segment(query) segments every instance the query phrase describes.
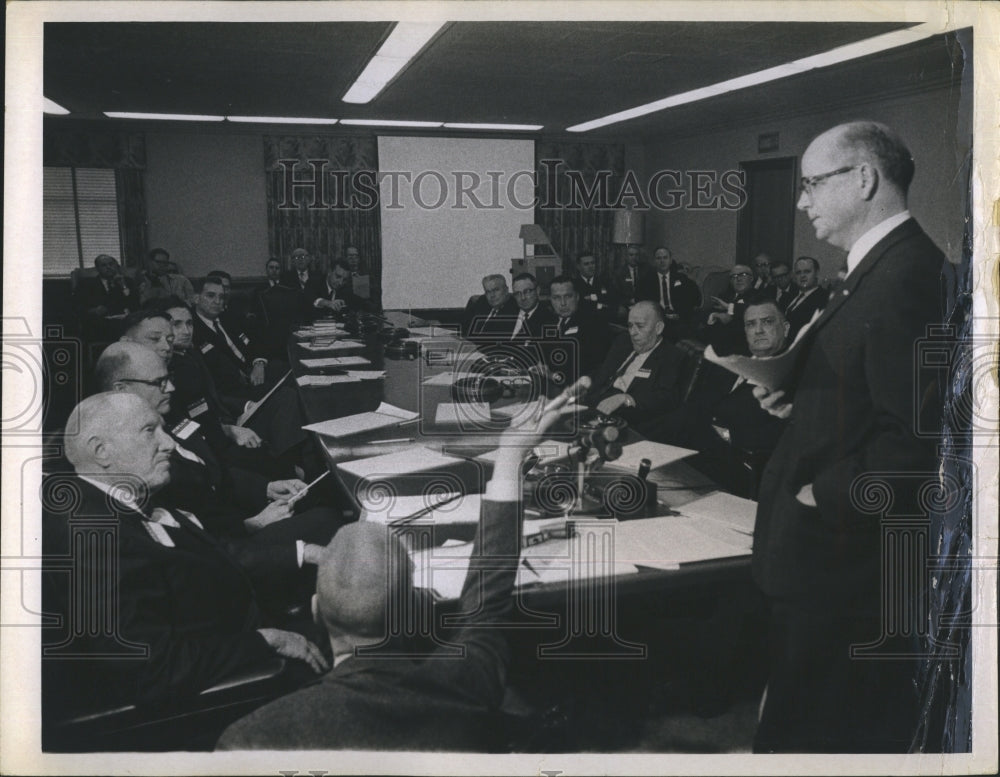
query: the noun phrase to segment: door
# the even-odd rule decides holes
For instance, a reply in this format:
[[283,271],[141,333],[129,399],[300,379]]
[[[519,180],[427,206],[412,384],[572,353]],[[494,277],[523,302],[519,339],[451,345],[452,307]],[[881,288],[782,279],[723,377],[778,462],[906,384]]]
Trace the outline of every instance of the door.
[[797,160],[794,156],[764,160],[740,162],[746,178],[747,203],[739,212],[737,244],[737,262],[752,266],[752,259],[761,252],[768,253],[773,263],[785,261],[791,266],[794,232],[795,206],[797,195],[796,176]]

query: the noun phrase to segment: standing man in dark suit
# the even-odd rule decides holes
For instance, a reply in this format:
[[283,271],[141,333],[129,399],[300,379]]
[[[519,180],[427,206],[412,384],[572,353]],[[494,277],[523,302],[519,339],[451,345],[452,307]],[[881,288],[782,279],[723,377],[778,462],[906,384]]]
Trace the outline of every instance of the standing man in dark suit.
[[629,311],[627,336],[623,335],[615,342],[601,366],[591,376],[591,386],[583,401],[605,414],[620,416],[640,432],[650,429],[658,416],[675,409],[681,398],[679,379],[683,353],[662,339],[664,326],[662,310],[655,301],[639,301]]
[[497,747],[496,716],[503,699],[510,651],[502,624],[510,622],[513,606],[512,591],[519,559],[522,516],[520,470],[524,455],[559,414],[555,411],[546,414],[534,429],[516,428],[505,434],[482,503],[482,513],[459,606],[464,626],[451,642],[461,645],[461,656],[443,652],[428,658],[398,656],[383,649],[392,612],[413,612],[412,564],[399,538],[385,526],[361,521],[341,529],[327,548],[319,569],[312,607],[315,620],[327,629],[335,667],[320,683],[275,700],[228,727],[219,741],[218,749],[331,749],[492,751]]
[[655,272],[647,276],[642,285],[637,291],[638,299],[657,301],[664,311],[665,326],[664,335],[669,341],[674,342],[690,334],[691,320],[695,310],[701,303],[701,294],[696,284],[685,275],[666,247],[660,246],[654,251],[654,266]]
[[773,293],[773,297],[779,309],[783,314],[790,303],[797,293],[797,289],[793,286],[792,279],[791,270],[788,264],[784,262],[779,262],[771,266],[771,278],[774,284],[772,288]]
[[133,279],[124,277],[116,258],[101,253],[94,261],[97,277],[81,277],[76,292],[76,299],[81,318],[83,338],[90,342],[104,342],[116,339],[120,332],[121,323],[125,316],[140,307],[138,285]]
[[[219,543],[204,531],[196,516],[183,510],[152,509],[151,498],[170,481],[170,455],[176,444],[164,430],[159,415],[140,397],[122,392],[96,394],[82,401],[72,412],[64,441],[66,456],[76,473],[66,477],[75,499],[43,501],[43,542],[47,558],[71,558],[77,580],[112,580],[105,593],[116,600],[95,601],[84,596],[83,607],[106,613],[115,612],[114,634],[88,628],[74,643],[74,660],[43,660],[43,681],[49,716],[98,705],[174,702],[188,698],[232,674],[261,665],[277,654],[306,661],[318,673],[328,666],[320,651],[301,634],[265,627],[249,579]],[[71,518],[97,517],[114,527],[114,557],[73,553]],[[63,623],[83,627],[80,592],[73,591],[68,574],[55,574],[52,586],[46,586],[46,612],[61,614]],[[123,645],[145,648],[123,658]],[[58,645],[60,636],[45,641]]]
[[794,280],[798,293],[789,303],[785,313],[790,325],[789,335],[793,340],[801,329],[810,321],[815,313],[826,305],[829,295],[829,291],[819,286],[819,263],[814,257],[803,256],[796,259],[794,266]]
[[916,494],[938,482],[935,440],[916,435],[915,424],[940,424],[941,407],[932,378],[918,368],[915,344],[940,317],[940,276],[944,256],[908,213],[906,195],[915,170],[911,153],[893,129],[865,120],[837,126],[813,139],[802,158],[802,192],[797,206],[806,212],[818,237],[847,252],[847,279],[809,331],[808,352],[790,404],[784,392],[755,391],[765,409],[791,419],[765,471],[760,491],[753,552],[753,576],[769,601],[771,617],[770,676],[754,748],[761,752],[907,752],[919,717],[914,674],[919,665],[907,636],[884,633],[881,609],[890,605],[903,621],[912,613],[916,622],[928,616],[912,610],[903,579],[884,575],[918,567],[918,559],[897,559],[898,566],[883,568],[883,519],[864,511],[854,493],[869,480],[889,490],[894,514],[923,514]]
[[598,274],[596,259],[592,253],[582,253],[576,261],[577,273],[575,280],[580,299],[580,305],[596,313],[609,322],[617,311],[617,304],[614,288],[611,281],[607,276]]
[[510,294],[505,277],[499,274],[490,274],[482,279],[483,294],[468,303],[464,313],[462,330],[465,337],[475,336],[480,337],[501,337],[505,333],[509,335],[512,328],[513,319],[517,316],[519,308]]

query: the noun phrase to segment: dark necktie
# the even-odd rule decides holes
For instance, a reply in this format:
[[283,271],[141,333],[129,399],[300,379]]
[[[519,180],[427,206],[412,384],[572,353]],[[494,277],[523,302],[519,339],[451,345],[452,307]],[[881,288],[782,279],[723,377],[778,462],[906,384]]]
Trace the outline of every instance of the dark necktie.
[[791,303],[788,307],[787,312],[792,312],[804,300],[805,296],[805,292],[800,292]]
[[215,331],[220,335],[227,344],[230,349],[233,353],[241,362],[245,362],[245,359],[241,351],[236,347],[234,342],[228,337],[222,328],[218,319],[215,319],[214,324]]

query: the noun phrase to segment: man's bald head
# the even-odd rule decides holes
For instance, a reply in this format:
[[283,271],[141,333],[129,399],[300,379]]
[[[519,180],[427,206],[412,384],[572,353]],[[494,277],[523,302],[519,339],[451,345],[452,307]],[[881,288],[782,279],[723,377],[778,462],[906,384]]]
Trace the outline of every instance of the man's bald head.
[[331,635],[340,634],[361,637],[379,637],[385,635],[390,597],[396,597],[398,602],[405,603],[412,595],[412,563],[403,544],[386,526],[362,521],[348,525],[339,530],[327,547],[317,572],[317,587],[313,612]]
[[170,381],[166,362],[153,350],[141,344],[129,341],[119,341],[108,346],[100,356],[95,367],[95,381],[100,391],[122,391],[137,395],[159,413],[164,414],[169,410],[171,393],[175,389]]

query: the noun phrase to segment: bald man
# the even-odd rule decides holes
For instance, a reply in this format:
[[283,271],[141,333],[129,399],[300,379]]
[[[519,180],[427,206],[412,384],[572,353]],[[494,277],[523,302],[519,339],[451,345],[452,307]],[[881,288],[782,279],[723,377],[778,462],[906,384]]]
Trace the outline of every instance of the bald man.
[[[328,666],[319,649],[300,634],[265,627],[249,579],[219,543],[203,530],[196,516],[181,510],[153,509],[151,498],[171,480],[170,456],[176,444],[163,428],[159,414],[142,398],[122,391],[89,396],[71,412],[64,439],[65,453],[75,473],[50,473],[42,493],[70,490],[73,500],[43,499],[43,542],[46,558],[70,559],[72,569],[52,572],[45,587],[45,611],[62,615],[62,622],[43,632],[43,642],[53,646],[71,640],[73,660],[43,660],[43,689],[47,705],[45,715],[52,718],[111,704],[180,702],[233,674],[259,666],[277,654],[305,661],[318,672]],[[79,538],[102,531],[106,552],[82,552]],[[100,581],[89,589],[76,588],[84,581]]]
[[504,632],[494,625],[510,621],[513,587],[520,551],[521,516],[520,468],[524,456],[559,415],[552,411],[531,428],[519,427],[505,433],[493,472],[482,501],[482,513],[459,608],[465,625],[453,641],[464,651],[457,656],[447,648],[429,658],[394,657],[378,647],[384,642],[391,612],[410,608],[412,565],[398,538],[386,526],[362,522],[346,527],[333,539],[321,563],[312,607],[315,619],[327,629],[335,667],[319,684],[274,701],[229,727],[219,741],[218,749],[321,749],[484,750],[497,747],[495,715],[503,699],[509,650]]
[[628,333],[619,337],[598,369],[590,376],[593,384],[583,400],[603,414],[620,416],[640,432],[650,429],[656,417],[674,409],[681,401],[680,366],[684,357],[678,349],[663,339],[664,323],[662,308],[655,301],[641,301],[634,304],[628,314]]
[[819,238],[846,252],[847,278],[811,327],[791,406],[785,391],[757,392],[766,409],[791,419],[762,477],[753,547],[753,577],[768,599],[771,614],[770,675],[754,749],[764,752],[907,752],[919,721],[914,678],[920,663],[904,633],[886,633],[881,616],[884,607],[901,624],[927,622],[928,614],[915,603],[903,575],[927,562],[918,556],[883,558],[893,547],[883,535],[885,521],[858,502],[858,488],[868,483],[889,491],[893,515],[924,515],[920,489],[940,489],[934,437],[925,431],[939,426],[942,413],[933,372],[921,368],[916,344],[940,318],[940,279],[944,256],[909,214],[906,196],[916,168],[910,152],[898,134],[884,125],[866,121],[836,126],[812,140],[802,157],[799,208],[806,213]]

